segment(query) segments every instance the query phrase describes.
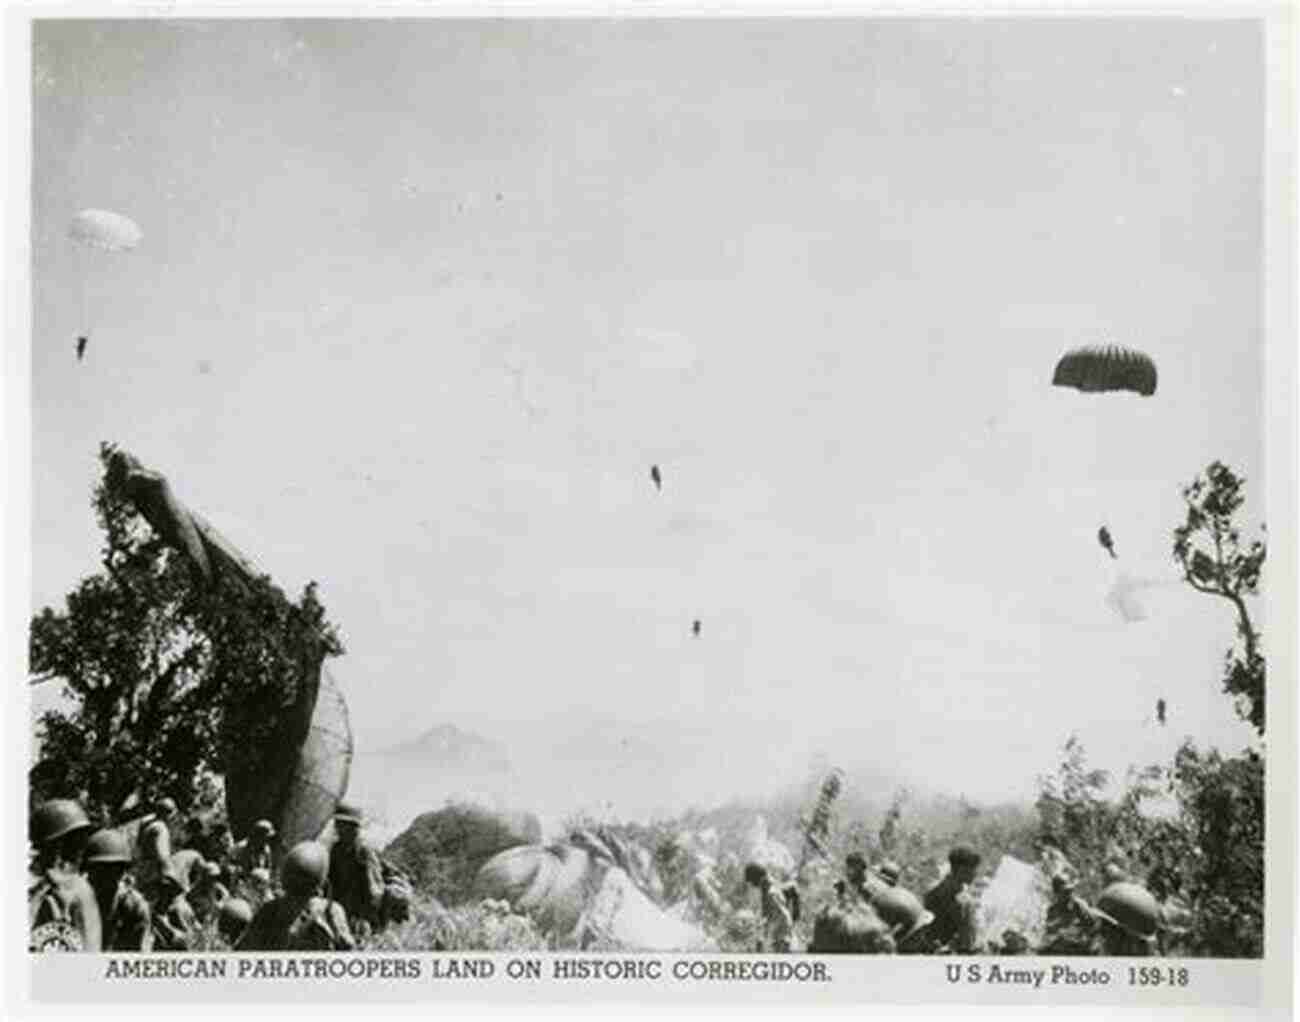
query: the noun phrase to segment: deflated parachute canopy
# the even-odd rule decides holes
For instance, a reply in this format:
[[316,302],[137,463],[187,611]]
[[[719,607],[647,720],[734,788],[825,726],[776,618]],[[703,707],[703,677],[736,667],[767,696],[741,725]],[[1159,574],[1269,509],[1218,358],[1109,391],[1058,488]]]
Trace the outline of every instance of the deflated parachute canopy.
[[106,251],[127,251],[135,248],[142,239],[142,231],[136,223],[127,217],[111,211],[95,209],[86,209],[75,215],[69,227],[69,238],[90,247]]
[[1056,366],[1052,382],[1057,386],[1071,387],[1083,392],[1131,391],[1147,397],[1155,393],[1157,384],[1157,370],[1152,360],[1143,353],[1111,345],[1106,347],[1091,347],[1072,350],[1062,357]]

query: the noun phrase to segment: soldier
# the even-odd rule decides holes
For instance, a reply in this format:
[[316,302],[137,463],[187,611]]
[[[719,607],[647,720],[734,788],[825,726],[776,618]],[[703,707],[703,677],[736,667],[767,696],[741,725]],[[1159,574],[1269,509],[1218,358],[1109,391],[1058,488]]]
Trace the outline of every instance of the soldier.
[[204,849],[204,857],[209,861],[216,862],[223,870],[223,880],[228,880],[225,874],[233,855],[235,844],[228,825],[224,823],[218,823],[210,830]]
[[199,930],[198,921],[192,908],[186,897],[187,885],[179,876],[169,871],[163,874],[160,884],[161,896],[154,914],[153,932],[155,951],[189,951]]
[[240,886],[240,891],[250,899],[254,907],[259,907],[276,895],[270,871],[264,868],[256,868],[249,873],[245,881]]
[[875,880],[868,875],[866,856],[855,851],[846,856],[844,889],[846,902],[851,905],[855,902],[869,905],[874,897]]
[[74,800],[56,799],[45,802],[36,809],[32,819],[31,838],[36,850],[34,866],[35,880],[28,892],[29,922],[32,950],[101,951],[103,944],[101,915],[94,892],[79,866],[92,826],[82,806]]
[[409,877],[400,869],[382,857],[380,861],[384,888],[379,915],[379,924],[382,929],[390,923],[404,923],[410,918],[410,906],[415,894]]
[[84,861],[89,883],[95,894],[103,926],[103,951],[148,951],[152,948],[151,913],[147,899],[132,884],[128,875],[131,859],[128,841],[119,831],[105,829],[93,833],[87,842]]
[[240,898],[230,898],[220,904],[218,911],[218,932],[229,948],[236,948],[253,918],[253,911],[248,902]]
[[347,914],[339,904],[322,896],[321,892],[328,874],[329,854],[320,843],[309,841],[294,846],[285,858],[282,868],[282,881],[285,893],[261,906],[235,948],[240,951],[298,950],[303,951],[346,951],[355,948],[355,940],[348,924]]
[[896,950],[901,954],[924,953],[930,949],[928,929],[935,917],[913,893],[902,887],[884,885],[873,898],[872,907],[888,928]]
[[258,819],[251,827],[248,837],[234,846],[231,857],[235,866],[244,873],[250,874],[257,869],[264,869],[269,872],[272,868],[272,841],[276,835],[275,828],[268,819]]
[[171,826],[179,815],[176,803],[168,796],[157,801],[145,815],[122,828],[132,848],[135,883],[157,913],[163,896],[162,879],[170,870],[172,849]]
[[360,836],[362,816],[358,808],[340,802],[333,817],[337,840],[329,854],[328,880],[330,897],[343,906],[359,936],[363,936],[377,924],[385,890],[383,872],[379,857]]
[[765,940],[755,949],[781,953],[790,952],[794,921],[785,899],[776,892],[767,871],[763,866],[751,862],[745,867],[744,876],[746,883],[756,888],[760,894],[760,912]]
[[204,858],[200,850],[194,847],[185,847],[174,853],[170,858],[169,871],[184,881],[187,889],[192,889],[197,881],[199,873],[204,863]]
[[230,896],[229,891],[221,881],[221,869],[216,863],[201,861],[193,873],[193,879],[188,899],[200,923],[205,923]]
[[198,850],[202,855],[207,843],[207,835],[205,826],[202,818],[195,816],[190,818],[186,824],[184,840],[180,843],[181,848]]
[[1097,921],[1090,906],[1075,894],[1075,882],[1069,873],[1059,872],[1052,876],[1052,899],[1046,914],[1044,942],[1039,952],[1043,954],[1076,955],[1095,954]]
[[971,953],[976,949],[977,937],[976,915],[977,901],[968,889],[974,879],[981,859],[977,852],[967,846],[956,846],[949,853],[949,873],[925,895],[924,908],[935,916],[929,927],[929,937],[936,950],[945,950],[958,953]]
[[1138,883],[1118,882],[1110,885],[1103,891],[1093,912],[1099,921],[1102,953],[1109,956],[1153,956],[1156,952],[1157,934],[1160,917],[1160,907],[1153,895]]

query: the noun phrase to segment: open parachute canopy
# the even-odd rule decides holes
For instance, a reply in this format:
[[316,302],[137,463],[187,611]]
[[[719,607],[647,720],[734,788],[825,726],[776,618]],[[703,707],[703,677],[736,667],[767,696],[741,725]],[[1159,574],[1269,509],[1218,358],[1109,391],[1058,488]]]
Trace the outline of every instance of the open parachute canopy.
[[86,209],[74,215],[68,230],[69,238],[90,247],[106,251],[127,251],[135,248],[142,238],[142,231],[136,223],[127,217],[111,211],[96,209]]
[[1056,365],[1052,383],[1057,386],[1072,387],[1082,392],[1130,391],[1146,396],[1154,395],[1157,384],[1157,370],[1152,360],[1143,353],[1112,345],[1104,347],[1090,347],[1075,349],[1064,355]]

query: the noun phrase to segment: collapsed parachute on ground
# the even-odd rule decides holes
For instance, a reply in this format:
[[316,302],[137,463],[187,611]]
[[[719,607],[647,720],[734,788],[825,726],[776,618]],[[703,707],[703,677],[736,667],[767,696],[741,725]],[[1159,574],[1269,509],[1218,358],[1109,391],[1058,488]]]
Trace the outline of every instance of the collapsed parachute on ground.
[[139,226],[127,217],[111,211],[96,209],[86,209],[75,215],[67,231],[71,239],[89,247],[112,252],[134,250],[144,235]]
[[1056,386],[1071,387],[1085,393],[1120,391],[1130,391],[1148,397],[1156,392],[1157,372],[1154,362],[1145,354],[1116,346],[1077,348],[1065,354],[1056,365],[1052,383]]

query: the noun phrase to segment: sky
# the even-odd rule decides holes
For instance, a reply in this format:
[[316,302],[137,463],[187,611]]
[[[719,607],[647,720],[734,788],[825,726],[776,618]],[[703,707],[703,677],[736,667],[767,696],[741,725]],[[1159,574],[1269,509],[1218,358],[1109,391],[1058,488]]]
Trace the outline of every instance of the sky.
[[[1167,758],[1184,735],[1235,752],[1251,739],[1220,689],[1221,656],[1234,637],[1232,608],[1179,587],[1169,552],[1183,486],[1215,458],[1247,477],[1247,525],[1258,526],[1263,506],[1262,144],[1264,84],[1260,29],[1244,20],[825,20],[41,21],[33,32],[33,609],[55,604],[99,563],[91,501],[101,440],[126,447],[292,594],[313,578],[348,650],[332,667],[350,701],[360,758],[445,722],[502,742],[556,792],[617,801],[632,813],[801,779],[813,758],[893,770],[909,782],[990,802],[1030,797],[1071,733],[1108,769]],[[1155,396],[1083,394],[1049,385],[1056,360],[1071,347],[1114,342],[1149,353],[1161,373]],[[68,238],[70,218],[85,207],[121,211],[143,229],[134,252],[94,252]],[[1130,621],[1107,595],[1138,582],[1144,618]],[[1116,539],[1117,562],[1096,543],[1103,522]],[[1153,724],[1156,698],[1169,702],[1169,727]]]

